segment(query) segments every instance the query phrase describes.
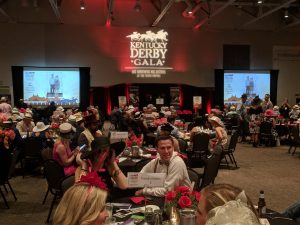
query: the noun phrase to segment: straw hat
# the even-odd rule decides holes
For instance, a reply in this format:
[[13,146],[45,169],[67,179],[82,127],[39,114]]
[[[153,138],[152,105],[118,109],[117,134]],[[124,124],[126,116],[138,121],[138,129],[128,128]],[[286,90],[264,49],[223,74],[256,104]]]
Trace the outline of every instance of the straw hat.
[[279,111],[279,106],[275,105],[273,108],[274,111]]
[[74,131],[75,133],[75,128],[69,123],[62,123],[59,127],[60,136],[64,138],[71,138],[71,135]]
[[33,132],[40,132],[44,131],[49,128],[50,125],[46,125],[42,122],[37,122],[36,126],[33,128]]
[[19,115],[21,113],[19,111],[15,106],[12,110],[12,114],[16,114]]
[[56,111],[62,111],[63,113],[64,109],[62,106],[58,106],[56,109]]
[[24,116],[25,117],[23,118],[32,119],[32,114],[27,112],[26,112]]
[[76,116],[74,115],[70,115],[68,119],[68,122],[76,122]]
[[230,111],[235,111],[236,109],[236,107],[232,105],[231,107],[230,105]]
[[295,105],[292,107],[293,108],[291,109],[298,110],[300,109],[299,105]]
[[4,97],[1,97],[0,102],[6,102],[7,101],[6,97],[2,96]]
[[213,117],[209,118],[210,123],[212,121],[213,121],[217,123],[219,125],[223,127],[224,127],[224,125],[220,118],[216,116],[211,116]]

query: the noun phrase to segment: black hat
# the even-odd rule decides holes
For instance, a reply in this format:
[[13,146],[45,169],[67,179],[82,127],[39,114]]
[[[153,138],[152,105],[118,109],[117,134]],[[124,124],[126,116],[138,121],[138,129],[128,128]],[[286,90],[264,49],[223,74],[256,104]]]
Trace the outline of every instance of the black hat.
[[247,94],[242,94],[241,98],[247,98]]
[[111,144],[110,147],[110,149],[115,151],[115,155],[117,156],[123,151],[126,146],[126,143],[122,141],[118,142],[116,142]]
[[92,114],[94,113],[90,110],[88,110],[88,111],[84,113],[84,120],[86,125],[88,125],[92,123],[98,123],[99,121],[97,119],[95,114]]
[[91,149],[90,151],[88,150],[82,152],[81,159],[86,159],[93,155],[94,154],[98,152],[100,152],[104,149],[110,146],[110,143],[108,138],[103,136],[99,136],[101,137],[97,137],[92,141],[91,145]]
[[171,132],[174,128],[168,123],[166,123],[162,125],[161,128],[162,131],[166,131]]

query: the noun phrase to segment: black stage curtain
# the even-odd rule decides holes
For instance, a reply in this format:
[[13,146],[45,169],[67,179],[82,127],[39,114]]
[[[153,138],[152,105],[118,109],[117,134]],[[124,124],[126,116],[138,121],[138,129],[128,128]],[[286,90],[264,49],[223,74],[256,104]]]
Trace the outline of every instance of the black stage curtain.
[[11,68],[12,72],[13,90],[14,100],[14,104],[18,107],[20,107],[19,103],[19,99],[23,98],[23,67],[21,66],[12,66]]
[[[215,105],[219,105],[223,110],[224,104],[224,70],[222,69],[215,69],[215,92],[214,101]],[[212,109],[214,106],[213,104],[213,106]]]
[[271,79],[270,84],[270,100],[272,101],[273,105],[277,104],[277,88],[278,78],[279,70],[270,70]]
[[79,68],[80,74],[80,108],[81,110],[85,110],[89,105],[89,97],[90,79],[90,67],[81,67]]

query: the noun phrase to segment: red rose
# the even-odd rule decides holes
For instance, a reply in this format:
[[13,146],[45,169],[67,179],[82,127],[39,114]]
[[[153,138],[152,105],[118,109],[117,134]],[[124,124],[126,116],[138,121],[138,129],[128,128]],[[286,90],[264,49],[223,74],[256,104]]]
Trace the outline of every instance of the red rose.
[[190,190],[188,187],[184,186],[180,186],[176,188],[176,191],[181,193],[183,195],[187,194],[191,191]]
[[174,191],[169,191],[165,196],[165,201],[167,202],[171,202],[176,196],[176,192]]
[[201,197],[201,193],[199,192],[194,191],[193,193],[192,191],[192,197],[193,195],[198,203]]
[[182,208],[191,207],[192,203],[191,199],[187,196],[181,196],[178,202],[179,206]]

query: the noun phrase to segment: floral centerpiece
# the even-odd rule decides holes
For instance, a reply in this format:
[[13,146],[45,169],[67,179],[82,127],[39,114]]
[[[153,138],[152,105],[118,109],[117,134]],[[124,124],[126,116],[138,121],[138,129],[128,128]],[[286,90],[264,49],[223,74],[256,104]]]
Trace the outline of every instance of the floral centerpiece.
[[201,193],[196,191],[191,191],[189,187],[184,186],[180,186],[176,188],[175,189],[175,190],[167,192],[165,196],[165,203],[166,211],[170,211],[172,207],[174,207],[178,209],[182,209],[187,208],[196,209],[199,201],[201,197]]
[[4,113],[0,113],[0,122],[1,126],[0,131],[0,140],[1,146],[2,146],[6,149],[10,149],[12,145],[13,140],[15,139],[16,135],[13,129],[6,125],[8,124],[12,124],[12,123]]

